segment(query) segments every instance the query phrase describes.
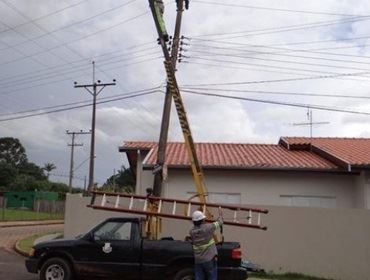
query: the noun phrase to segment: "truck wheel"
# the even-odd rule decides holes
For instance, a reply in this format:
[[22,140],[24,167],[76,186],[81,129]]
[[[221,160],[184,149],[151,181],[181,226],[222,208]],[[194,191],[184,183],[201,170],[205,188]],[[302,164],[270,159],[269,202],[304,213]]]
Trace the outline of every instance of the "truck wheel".
[[191,268],[184,268],[186,269],[182,269],[177,272],[174,277],[173,280],[194,280],[195,278],[194,274],[194,270]]
[[70,264],[65,260],[61,258],[50,258],[43,264],[40,273],[40,280],[71,280],[73,279],[72,270]]

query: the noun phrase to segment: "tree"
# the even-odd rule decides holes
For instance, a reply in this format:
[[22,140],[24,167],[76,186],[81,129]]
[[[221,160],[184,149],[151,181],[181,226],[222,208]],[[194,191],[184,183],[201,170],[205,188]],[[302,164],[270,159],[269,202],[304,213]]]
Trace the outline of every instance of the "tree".
[[26,162],[27,162],[27,158],[25,149],[18,139],[17,138],[7,137],[2,137],[4,138],[0,138],[0,162],[6,163],[14,167],[17,167],[22,164]]
[[44,173],[43,169],[34,163],[30,162],[26,162],[19,166],[19,173],[21,174],[25,174],[33,177],[37,180],[47,180],[47,176]]
[[133,192],[135,184],[135,179],[130,169],[128,169],[123,166],[122,166],[118,173],[109,177],[102,187],[102,190],[110,191],[114,190],[118,190],[122,192],[129,192],[127,193]]
[[57,168],[56,167],[53,163],[45,163],[43,169],[45,172],[46,170],[47,176],[46,174],[47,178],[48,180],[51,171]]

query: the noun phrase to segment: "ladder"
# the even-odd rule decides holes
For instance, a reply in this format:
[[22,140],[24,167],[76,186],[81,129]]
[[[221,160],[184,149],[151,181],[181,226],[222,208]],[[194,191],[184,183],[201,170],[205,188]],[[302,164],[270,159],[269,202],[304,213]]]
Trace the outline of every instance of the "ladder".
[[[223,214],[224,225],[252,228],[263,230],[267,230],[267,227],[262,225],[262,215],[267,214],[269,210],[245,207],[229,204],[224,204],[206,203],[184,200],[158,197],[147,195],[149,196],[109,192],[93,191],[91,202],[87,207],[100,210],[122,212],[143,215],[150,217],[158,217],[187,220],[191,220],[193,211],[200,210],[205,214],[207,210],[213,216],[205,218],[207,222],[213,222],[217,213],[221,210]],[[156,207],[151,207],[154,203]]]

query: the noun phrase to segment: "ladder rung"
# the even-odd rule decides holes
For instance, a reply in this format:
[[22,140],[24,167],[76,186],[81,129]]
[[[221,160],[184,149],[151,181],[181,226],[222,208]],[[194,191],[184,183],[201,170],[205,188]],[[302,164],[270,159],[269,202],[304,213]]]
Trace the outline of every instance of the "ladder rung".
[[234,217],[233,221],[236,222],[237,222],[237,212],[235,209],[234,213]]
[[148,201],[146,198],[143,209],[144,212],[147,211]]
[[133,197],[131,196],[130,200],[129,209],[131,210],[133,206]]
[[162,205],[162,200],[160,200],[159,203],[157,213],[161,213]]
[[261,221],[261,217],[259,212],[258,215],[258,220],[257,225],[259,226]]
[[176,201],[174,201],[172,213],[174,216],[176,212]]
[[247,217],[249,225],[250,224],[252,224],[252,212],[253,211],[249,210],[249,216]]
[[188,204],[187,212],[187,216],[190,217],[191,205],[190,201]]
[[115,204],[115,208],[118,208],[120,199],[120,197],[118,194],[116,200]]
[[101,206],[105,206],[106,200],[106,195],[104,194],[102,198],[101,205]]

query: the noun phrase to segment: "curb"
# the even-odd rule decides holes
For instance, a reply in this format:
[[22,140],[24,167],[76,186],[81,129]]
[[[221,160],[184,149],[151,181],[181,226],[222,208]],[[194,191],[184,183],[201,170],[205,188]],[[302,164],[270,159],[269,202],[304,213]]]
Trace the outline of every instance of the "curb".
[[[17,240],[13,247],[14,251],[21,255],[25,257],[29,257],[29,252],[27,251],[22,250],[19,245],[19,244],[22,240],[31,236],[33,236],[34,235],[30,235]],[[40,243],[40,239],[45,238],[46,238],[45,241],[53,240],[58,238],[58,237],[62,236],[62,233],[58,232],[53,234],[48,233],[42,236],[41,236],[35,240],[34,245],[37,244],[37,241],[38,239]],[[50,240],[50,237],[54,237],[52,238]]]
[[1,224],[0,222],[0,228],[16,227],[31,226],[38,226],[49,225],[53,225],[64,224],[64,220],[59,220],[61,221],[45,222],[36,222],[22,223],[18,223],[10,224],[12,223],[6,224]]
[[21,240],[18,240],[15,244],[13,250],[14,248],[14,251],[21,255],[25,257],[28,257],[29,256],[29,252],[26,252],[22,250],[19,246],[19,244]]

